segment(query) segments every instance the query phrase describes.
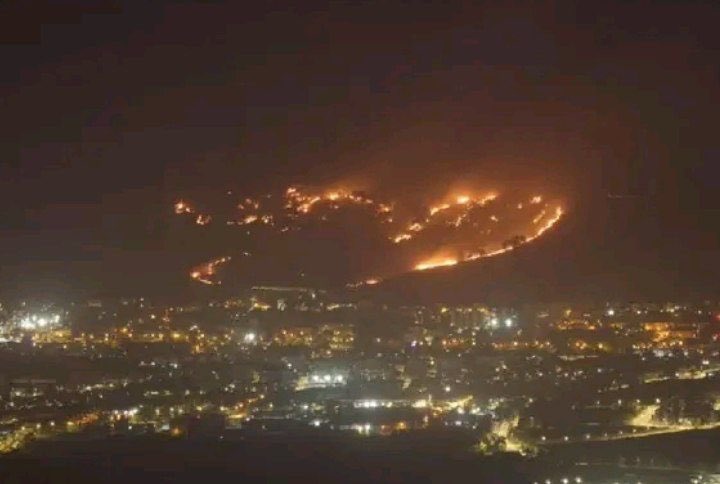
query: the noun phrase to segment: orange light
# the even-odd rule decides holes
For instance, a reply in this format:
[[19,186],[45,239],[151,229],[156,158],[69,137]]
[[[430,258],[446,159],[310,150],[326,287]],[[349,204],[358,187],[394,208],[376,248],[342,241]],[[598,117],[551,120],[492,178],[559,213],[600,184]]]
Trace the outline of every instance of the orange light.
[[448,209],[451,206],[448,204],[442,204],[440,205],[431,207],[430,210],[430,214],[431,216],[441,211]]
[[435,268],[439,267],[452,266],[457,264],[458,260],[454,258],[432,258],[434,259],[429,259],[420,263],[415,266],[415,270],[421,271]]
[[398,243],[402,242],[403,241],[411,239],[413,237],[409,234],[404,233],[398,235],[393,238],[393,242]]

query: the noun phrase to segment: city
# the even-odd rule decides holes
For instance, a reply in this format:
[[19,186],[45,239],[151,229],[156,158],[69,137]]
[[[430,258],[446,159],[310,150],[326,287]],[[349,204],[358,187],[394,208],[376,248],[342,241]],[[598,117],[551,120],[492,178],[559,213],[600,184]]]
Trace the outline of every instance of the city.
[[[566,474],[578,482],[598,482],[608,463],[646,478],[645,482],[660,482],[655,474],[680,472],[684,458],[662,453],[663,435],[670,438],[720,428],[720,394],[716,393],[720,367],[720,303],[609,303],[598,305],[539,304],[513,308],[466,305],[391,306],[357,298],[352,291],[341,295],[305,287],[254,287],[236,298],[177,306],[156,305],[144,298],[82,301],[63,305],[26,302],[2,306],[1,347],[2,371],[2,452],[41,452],[58,442],[159,437],[176,441],[260,439],[267,435],[334,434],[354,439],[394,439],[404,435],[446,435],[459,452],[517,455],[528,469],[543,469],[536,482],[561,482]],[[628,456],[601,442],[654,441],[658,443]],[[713,479],[714,466],[701,460],[684,469],[697,478]],[[565,465],[550,465],[555,457],[563,456]]]
[[0,119],[3,127],[0,148],[0,484],[110,483],[667,484],[720,484],[720,67],[720,1],[472,2],[235,1],[13,0],[0,3]]

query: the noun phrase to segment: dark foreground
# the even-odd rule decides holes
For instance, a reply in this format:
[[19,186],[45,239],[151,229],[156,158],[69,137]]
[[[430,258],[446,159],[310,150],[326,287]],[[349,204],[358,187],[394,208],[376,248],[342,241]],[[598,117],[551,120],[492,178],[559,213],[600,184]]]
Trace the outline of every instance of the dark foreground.
[[154,483],[207,482],[421,482],[523,483],[532,481],[524,474],[522,459],[518,456],[480,457],[466,451],[465,442],[440,437],[408,435],[397,439],[369,439],[328,437],[276,438],[269,437],[228,440],[171,440],[159,438],[120,438],[39,443],[26,452],[1,459],[0,481],[4,483],[106,482],[150,482]]

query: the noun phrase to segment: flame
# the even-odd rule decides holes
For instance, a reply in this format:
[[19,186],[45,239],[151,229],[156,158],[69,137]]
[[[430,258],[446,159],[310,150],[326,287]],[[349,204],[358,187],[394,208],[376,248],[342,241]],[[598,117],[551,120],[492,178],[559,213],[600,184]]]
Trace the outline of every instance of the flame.
[[222,281],[212,279],[215,275],[219,266],[231,261],[231,256],[225,256],[206,263],[194,269],[190,273],[190,277],[196,281],[208,285],[221,285]]
[[544,218],[546,214],[546,210],[544,208],[537,216],[533,218],[533,224],[537,224]]
[[[285,211],[278,212],[260,205],[260,199],[242,198],[237,208],[246,212],[237,219],[226,220],[226,225],[263,224],[269,226],[277,226],[278,233],[301,229],[292,220],[309,215],[319,203],[328,208],[337,209],[346,204],[367,206],[379,223],[400,227],[400,231],[394,235],[389,234],[388,239],[396,244],[419,237],[429,228],[446,230],[471,229],[468,224],[477,222],[474,210],[495,200],[499,195],[495,191],[479,195],[460,192],[454,194],[434,205],[428,207],[425,216],[399,225],[394,225],[394,203],[383,203],[372,199],[359,192],[354,192],[344,188],[334,188],[313,193],[290,185],[281,197]],[[459,263],[500,255],[515,250],[514,246],[479,249],[459,256],[448,255],[449,246],[442,250],[446,253],[421,260],[410,269],[420,271],[441,267],[453,266]],[[562,206],[557,205],[552,212],[549,203],[543,203],[542,195],[535,195],[525,201],[508,206],[523,210],[527,203],[540,206],[539,211],[531,221],[536,231],[524,239],[525,243],[535,240],[555,225],[564,214]],[[219,266],[229,261],[230,257],[222,257],[193,268],[190,273],[191,280],[210,285],[222,284],[216,274]],[[211,215],[199,213],[186,201],[180,200],[174,204],[175,214],[194,214],[196,225],[207,225],[214,219]],[[353,287],[378,284],[382,279],[374,277],[348,286]],[[492,222],[499,222],[498,215],[493,214],[488,217]],[[446,217],[439,214],[449,210]],[[490,227],[483,233],[490,234]]]
[[495,193],[491,193],[482,198],[478,201],[480,206],[484,206],[488,203],[495,200],[499,194]]
[[394,243],[399,243],[406,240],[410,240],[412,237],[412,235],[405,233],[401,233],[394,237],[393,240]]
[[[455,265],[460,262],[465,262],[474,261],[483,258],[493,257],[510,252],[516,248],[509,246],[500,248],[487,252],[477,252],[471,253],[466,256],[460,261],[456,259],[447,257],[433,258],[423,261],[414,266],[414,270],[419,271],[430,269],[438,267]],[[545,222],[534,234],[525,239],[525,244],[538,238],[553,227],[561,218],[564,214],[564,210],[561,206],[557,206],[552,217]],[[537,224],[545,214],[544,209],[540,216],[536,217],[537,223],[534,219],[533,223]]]
[[449,257],[442,257],[438,258],[434,258],[428,259],[417,264],[413,269],[417,271],[421,271],[435,268],[440,267],[452,266],[458,264],[459,261],[457,259]]
[[564,210],[561,206],[557,206],[554,215],[543,224],[536,233],[532,236],[527,238],[526,241],[527,242],[537,239],[539,237],[554,226],[561,218],[564,214]]
[[[465,207],[464,211],[451,222],[455,227],[460,227],[474,206],[478,206],[482,207],[497,198],[497,193],[491,192],[479,198],[474,198],[470,195],[462,194],[454,196],[453,201],[455,206]],[[414,222],[405,228],[406,231],[390,238],[395,244],[412,238],[414,236],[407,233],[408,231],[413,232],[420,232],[426,228],[432,217],[441,212],[452,208],[453,204],[445,202],[440,204],[429,207],[429,215],[424,221],[424,223],[418,222]]]
[[450,208],[450,204],[441,204],[441,205],[430,207],[430,208],[429,212],[431,216],[434,215],[439,212],[447,209]]

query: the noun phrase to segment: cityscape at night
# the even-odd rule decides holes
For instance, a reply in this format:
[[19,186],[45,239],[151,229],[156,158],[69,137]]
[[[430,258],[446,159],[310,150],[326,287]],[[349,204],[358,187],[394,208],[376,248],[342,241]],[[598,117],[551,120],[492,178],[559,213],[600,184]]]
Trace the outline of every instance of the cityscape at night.
[[537,482],[560,482],[569,475],[576,482],[600,482],[640,474],[646,482],[674,482],[678,479],[713,479],[715,452],[705,448],[690,456],[671,448],[678,442],[708,439],[720,426],[720,393],[716,390],[720,371],[720,304],[669,302],[582,304],[531,304],[515,307],[494,307],[481,304],[380,305],[347,292],[335,293],[307,287],[256,286],[233,298],[181,305],[163,305],[144,299],[97,299],[60,305],[24,303],[2,306],[3,384],[1,451],[9,456],[27,452],[44,454],[59,445],[85,446],[88,453],[98,440],[117,445],[184,445],[195,442],[249,443],[281,438],[320,440],[348,446],[355,439],[373,446],[428,445],[438,439],[446,440],[444,454],[466,453],[487,459],[502,453],[516,457],[516,466]]
[[70,0],[2,4],[0,101],[5,137],[0,152],[0,483],[106,482],[327,482],[547,484],[720,484],[720,137],[719,5],[709,2],[321,2],[141,2]]

